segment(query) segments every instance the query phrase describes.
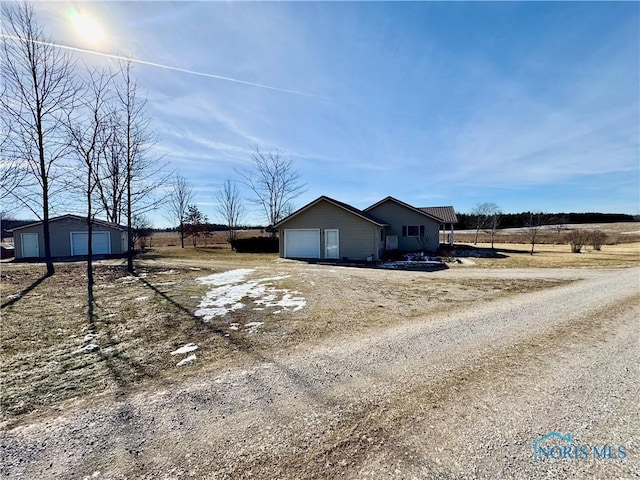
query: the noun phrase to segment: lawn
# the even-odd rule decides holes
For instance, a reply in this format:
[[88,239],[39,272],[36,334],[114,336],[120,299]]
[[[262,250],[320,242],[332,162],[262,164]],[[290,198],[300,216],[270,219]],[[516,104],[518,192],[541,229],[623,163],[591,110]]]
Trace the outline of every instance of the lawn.
[[[563,282],[542,278],[503,281],[499,279],[448,277],[446,270],[438,274],[315,265],[280,259],[275,255],[238,254],[218,245],[198,248],[158,247],[137,258],[137,276],[127,275],[121,260],[100,261],[95,264],[94,308],[88,309],[85,264],[81,262],[56,264],[56,275],[43,279],[44,265],[32,263],[1,263],[1,316],[0,371],[3,383],[0,401],[4,425],[16,423],[26,414],[64,407],[64,403],[85,397],[97,402],[111,394],[141,388],[167,388],[185,377],[224,369],[290,349],[333,343],[338,339],[406,323],[445,315],[453,309],[503,296],[557,286]],[[541,247],[534,257],[525,253],[526,246],[498,246],[505,258],[474,258],[475,266],[460,265],[452,268],[482,270],[488,267],[623,266],[639,263],[638,244],[604,247],[602,252],[570,254],[567,247]],[[211,300],[229,310],[208,320],[195,314],[208,291]],[[196,279],[232,270],[240,280],[226,284],[217,277],[207,285]],[[305,300],[300,308],[282,308],[293,297]],[[172,354],[189,343],[197,346],[197,350]]]

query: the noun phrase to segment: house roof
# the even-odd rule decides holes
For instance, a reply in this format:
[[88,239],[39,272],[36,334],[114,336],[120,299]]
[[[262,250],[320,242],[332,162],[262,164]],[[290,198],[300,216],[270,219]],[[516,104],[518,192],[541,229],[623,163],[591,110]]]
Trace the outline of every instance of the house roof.
[[457,223],[458,221],[455,211],[453,206],[438,206],[436,207],[419,207],[418,209],[423,211],[435,217],[440,219],[442,223]]
[[419,209],[390,196],[389,196],[363,210],[367,212],[384,203],[388,201],[392,201],[408,209],[425,216],[440,223],[443,221],[441,219],[426,211]]
[[[97,219],[94,219],[92,224],[100,226],[107,227],[123,231],[127,228],[118,224],[105,221]],[[61,216],[50,218],[49,221],[51,223],[65,219],[77,220],[82,222],[86,222],[86,217],[84,217],[72,214],[66,214]],[[16,227],[9,231],[15,231],[31,227],[42,224],[42,221],[32,223]]]
[[387,226],[387,223],[373,216],[350,205],[331,198],[326,196],[321,196],[304,206],[274,225],[274,227],[278,227],[302,213],[322,201],[325,201],[338,207],[379,226]]

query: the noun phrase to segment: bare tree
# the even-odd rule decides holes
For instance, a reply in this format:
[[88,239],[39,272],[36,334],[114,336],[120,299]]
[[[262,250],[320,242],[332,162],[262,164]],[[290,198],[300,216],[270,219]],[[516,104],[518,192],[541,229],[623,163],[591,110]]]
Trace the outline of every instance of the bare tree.
[[147,240],[150,244],[150,241],[153,229],[152,223],[147,216],[143,215],[135,215],[133,221],[133,245],[143,251],[147,246]]
[[146,100],[139,95],[137,83],[132,75],[132,62],[126,62],[121,69],[121,81],[116,90],[119,105],[118,109],[121,118],[118,138],[122,140],[123,159],[122,163],[124,183],[122,210],[127,222],[128,245],[127,260],[127,271],[134,272],[133,258],[134,254],[133,236],[133,220],[135,215],[142,215],[156,208],[164,198],[158,198],[154,194],[163,185],[169,181],[169,175],[162,173],[164,165],[150,155],[151,149],[157,141],[151,131],[149,120],[146,114]]
[[244,218],[245,214],[245,209],[237,185],[227,178],[215,196],[218,203],[217,210],[224,223],[227,227],[227,241],[230,243],[237,238],[237,230]]
[[179,228],[181,243],[181,248],[184,248],[185,226],[185,222],[187,215],[188,208],[192,201],[193,197],[193,191],[192,187],[186,178],[179,174],[176,174],[171,184],[171,188],[169,196],[169,210],[168,214],[171,221],[177,223]]
[[277,150],[273,152],[264,152],[256,145],[252,155],[253,169],[248,171],[237,171],[241,178],[241,182],[251,189],[254,195],[252,202],[259,206],[264,212],[269,226],[273,225],[284,217],[284,212],[291,207],[293,200],[306,191],[306,184],[300,183],[300,175],[294,168],[293,160],[284,158],[282,152]]
[[491,248],[494,249],[494,243],[498,228],[500,224],[502,213],[497,205],[493,204],[495,206],[492,210],[486,222],[487,229],[490,236]]
[[495,203],[486,202],[477,204],[472,210],[471,214],[474,218],[476,232],[475,236],[474,245],[478,243],[478,238],[480,230],[483,229],[492,216],[496,214],[500,211],[499,207]]
[[96,173],[97,181],[96,185],[97,199],[109,222],[121,224],[124,209],[126,188],[126,146],[123,140],[122,129],[122,119],[115,110],[107,119],[107,124],[101,135],[110,140],[106,144],[103,154],[103,158]]
[[73,106],[77,88],[73,76],[74,63],[67,54],[53,45],[45,36],[35,17],[32,6],[27,3],[2,3],[2,26],[3,36],[1,58],[1,80],[5,89],[0,99],[0,105],[5,121],[11,125],[12,133],[9,137],[10,151],[26,169],[27,173],[33,180],[32,188],[24,189],[13,197],[42,220],[43,226],[45,258],[48,276],[53,275],[54,269],[51,253],[49,215],[51,198],[55,193],[55,184],[60,173],[57,169],[69,149],[64,123]]
[[525,229],[524,231],[529,243],[531,244],[531,248],[530,253],[532,256],[534,253],[534,249],[538,236],[539,232],[541,228],[546,222],[546,215],[541,212],[528,212],[525,224]]
[[[18,189],[21,187],[26,187],[27,173],[26,169],[21,166],[18,156],[11,149],[11,124],[7,115],[3,114],[0,117],[1,124],[0,125],[0,200],[10,197],[14,197],[18,195]],[[4,93],[5,87],[0,94],[3,98],[6,94]]]
[[99,169],[100,159],[110,139],[104,134],[107,124],[106,120],[111,113],[108,107],[108,90],[113,76],[105,72],[89,71],[82,92],[82,100],[75,111],[79,114],[74,118],[69,116],[67,124],[73,154],[78,160],[78,170],[85,177],[81,181],[86,206],[87,240],[87,284],[89,315],[90,322],[93,317],[93,290],[94,282],[92,266],[92,260],[93,250],[92,245],[93,223],[95,216],[94,206],[92,201],[97,183],[96,174]]

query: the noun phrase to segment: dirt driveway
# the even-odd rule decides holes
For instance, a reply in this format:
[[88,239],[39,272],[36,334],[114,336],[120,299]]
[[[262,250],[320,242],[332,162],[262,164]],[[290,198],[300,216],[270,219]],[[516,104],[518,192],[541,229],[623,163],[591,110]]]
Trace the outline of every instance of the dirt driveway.
[[[628,478],[640,476],[640,386],[638,366],[640,268],[601,271],[545,270],[545,278],[584,277],[575,283],[545,290],[503,297],[480,304],[470,304],[447,315],[430,316],[364,334],[271,355],[257,355],[250,363],[221,372],[207,373],[139,392],[119,393],[91,402],[79,400],[65,404],[57,415],[36,416],[2,434],[2,475],[12,478],[558,478]],[[578,446],[610,448],[608,457],[534,459],[534,441],[549,432],[570,433]],[[515,273],[509,270],[492,274],[508,283]],[[515,276],[533,276],[533,272],[521,271]]]

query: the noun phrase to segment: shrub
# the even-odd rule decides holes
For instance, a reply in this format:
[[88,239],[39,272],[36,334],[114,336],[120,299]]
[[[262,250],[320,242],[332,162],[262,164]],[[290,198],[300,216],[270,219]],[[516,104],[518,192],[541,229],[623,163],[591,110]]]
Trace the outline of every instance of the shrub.
[[602,246],[607,240],[607,235],[604,231],[596,230],[590,233],[589,238],[589,242],[595,250],[600,251]]
[[572,253],[580,253],[583,246],[588,242],[589,238],[589,233],[583,230],[574,230],[565,235],[565,241],[570,244]]
[[279,252],[279,239],[276,237],[266,237],[258,237],[242,238],[236,239],[230,242],[233,250],[239,253],[275,253]]

